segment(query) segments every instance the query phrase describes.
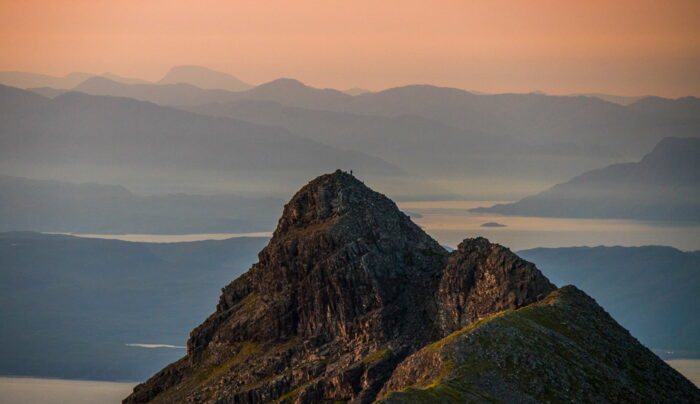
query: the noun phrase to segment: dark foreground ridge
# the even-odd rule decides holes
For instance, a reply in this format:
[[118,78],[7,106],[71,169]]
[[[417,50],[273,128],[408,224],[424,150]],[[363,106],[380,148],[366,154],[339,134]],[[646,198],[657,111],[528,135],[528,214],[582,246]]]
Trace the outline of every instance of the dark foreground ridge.
[[571,286],[558,290],[535,267],[503,247],[481,238],[465,240],[450,254],[406,217],[391,200],[365,186],[350,174],[338,171],[316,178],[298,192],[286,206],[272,238],[250,270],[224,288],[215,312],[191,333],[186,356],[136,387],[125,403],[332,403],[337,402],[370,403],[378,400],[391,403],[495,401],[528,402],[555,400],[698,402],[700,393],[692,384],[641,345],[590,298]]

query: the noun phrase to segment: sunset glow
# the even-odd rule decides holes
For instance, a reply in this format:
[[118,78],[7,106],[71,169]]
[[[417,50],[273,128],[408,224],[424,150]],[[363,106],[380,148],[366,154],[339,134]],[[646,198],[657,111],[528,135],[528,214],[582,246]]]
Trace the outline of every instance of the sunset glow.
[[293,77],[317,87],[381,89],[411,83],[428,83],[488,92],[526,92],[538,90],[554,93],[603,92],[624,95],[652,94],[673,97],[700,94],[700,1],[605,1],[569,2],[543,0],[529,1],[362,1],[164,1],[119,1],[72,0],[59,2],[3,0],[0,6],[0,70],[16,70],[58,75],[80,70],[97,74],[105,72],[157,80],[173,65],[195,64],[230,73],[254,85],[283,76]]

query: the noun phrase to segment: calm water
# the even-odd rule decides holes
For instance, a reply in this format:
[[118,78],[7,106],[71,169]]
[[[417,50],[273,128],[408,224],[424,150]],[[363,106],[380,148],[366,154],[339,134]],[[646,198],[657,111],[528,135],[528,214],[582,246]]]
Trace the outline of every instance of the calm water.
[[[0,377],[0,403],[5,404],[117,404],[131,392],[136,383],[99,382],[91,381],[25,378]],[[666,361],[673,367],[700,387],[700,360],[678,359]]]
[[[492,205],[500,202],[469,201],[447,202],[403,202],[398,204],[402,210],[422,215],[412,219],[441,243],[453,247],[467,237],[482,236],[515,250],[543,247],[585,246],[614,245],[625,246],[658,245],[672,246],[682,250],[700,250],[700,223],[680,226],[676,224],[627,220],[605,219],[538,218],[476,213],[468,212],[469,208]],[[487,222],[496,222],[507,227],[480,227]]]
[[0,377],[0,403],[7,404],[117,404],[131,392],[136,383],[127,383],[105,382],[70,380]]
[[668,364],[677,370],[696,385],[700,388],[700,359],[675,359],[666,361]]
[[194,234],[162,235],[164,234],[86,234],[64,233],[53,233],[56,234],[67,234],[79,237],[109,239],[121,240],[135,242],[151,242],[158,243],[181,242],[187,242],[207,240],[221,240],[238,237],[271,237],[272,232],[252,232],[250,233],[216,233]]
[[[442,244],[454,247],[466,237],[482,236],[515,250],[539,247],[548,247],[616,245],[623,246],[659,245],[672,246],[682,250],[700,250],[700,223],[683,225],[668,223],[610,219],[539,218],[472,213],[467,209],[502,202],[484,201],[436,201],[431,202],[402,202],[397,204],[403,211],[419,214],[412,219]],[[236,237],[270,237],[272,232],[256,232],[252,233],[221,233],[170,235],[150,234],[72,234],[82,237],[113,239],[141,242],[181,242],[207,240],[218,240]],[[480,227],[487,222],[496,222],[506,227]]]
[[[489,206],[495,202],[403,202],[398,204],[402,210],[416,214],[413,220],[444,245],[455,246],[466,237],[483,236],[516,250],[538,247],[617,245],[627,246],[648,245],[668,245],[684,250],[700,250],[700,224],[681,226],[664,223],[655,223],[627,220],[577,219],[513,217],[488,214],[469,213],[467,209],[480,206]],[[51,404],[60,403],[83,404],[118,403],[130,393],[135,383],[122,383],[45,379],[0,377],[0,404]],[[141,234],[111,235],[79,234],[75,236],[146,242],[176,242],[221,239],[246,236],[255,237],[270,237],[270,232],[236,233],[165,235]],[[674,359],[666,361],[700,387],[700,359]],[[496,222],[507,227],[480,227],[483,223]]]

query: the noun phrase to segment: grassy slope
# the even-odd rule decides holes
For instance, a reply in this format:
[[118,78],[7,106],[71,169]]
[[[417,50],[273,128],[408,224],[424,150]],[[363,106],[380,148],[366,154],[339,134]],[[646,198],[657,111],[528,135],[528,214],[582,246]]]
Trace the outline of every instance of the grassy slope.
[[[692,402],[700,399],[700,391],[633,338],[590,298],[574,287],[568,286],[553,293],[541,302],[517,310],[500,313],[468,326],[418,352],[413,360],[407,360],[395,373],[414,376],[403,381],[403,387],[385,395],[381,401],[386,404],[436,402],[453,403],[480,402],[562,402],[573,399],[590,402],[637,402],[650,401],[673,402]],[[421,362],[421,358],[436,357],[428,362],[438,365],[440,369],[401,369]]]

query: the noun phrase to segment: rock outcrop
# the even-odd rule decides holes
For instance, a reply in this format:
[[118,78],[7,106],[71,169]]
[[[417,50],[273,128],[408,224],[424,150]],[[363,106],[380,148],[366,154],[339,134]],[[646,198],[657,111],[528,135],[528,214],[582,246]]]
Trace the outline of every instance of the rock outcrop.
[[[532,264],[522,260],[507,249],[480,238],[466,240],[450,254],[395,207],[391,200],[365,186],[350,174],[338,171],[315,179],[299,191],[287,205],[270,242],[259,254],[259,260],[250,270],[224,288],[215,312],[189,335],[187,355],[135,388],[125,403],[252,403],[285,402],[305,403],[338,402],[369,403],[378,399],[411,401],[416,396],[401,391],[425,390],[429,380],[453,383],[455,366],[472,359],[473,353],[451,359],[446,347],[451,347],[478,326],[499,313],[516,313],[554,300],[557,290]],[[697,393],[686,380],[643,348],[628,334],[622,334],[620,347],[631,344],[658,368],[649,371],[666,372],[683,394]],[[542,396],[518,388],[508,376],[492,380],[509,392],[499,395],[477,383],[468,391],[482,397],[538,399]],[[553,343],[521,348],[518,365],[545,355],[550,347],[562,348]],[[561,323],[553,331],[567,337],[568,323]],[[592,320],[607,315],[600,309],[587,311]],[[491,352],[481,345],[480,357],[487,363]],[[532,342],[536,344],[553,337],[544,332]],[[595,327],[590,333],[604,334],[606,330]],[[608,316],[605,320],[624,331]],[[496,331],[509,335],[509,331],[497,327]],[[471,378],[459,385],[465,389]],[[609,366],[614,374],[615,362]]]

